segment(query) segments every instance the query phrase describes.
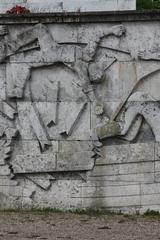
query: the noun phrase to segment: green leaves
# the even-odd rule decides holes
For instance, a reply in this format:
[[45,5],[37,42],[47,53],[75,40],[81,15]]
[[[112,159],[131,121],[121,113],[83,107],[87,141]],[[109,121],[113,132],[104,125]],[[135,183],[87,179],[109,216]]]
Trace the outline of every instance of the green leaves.
[[160,9],[160,0],[137,0],[137,10],[150,9]]

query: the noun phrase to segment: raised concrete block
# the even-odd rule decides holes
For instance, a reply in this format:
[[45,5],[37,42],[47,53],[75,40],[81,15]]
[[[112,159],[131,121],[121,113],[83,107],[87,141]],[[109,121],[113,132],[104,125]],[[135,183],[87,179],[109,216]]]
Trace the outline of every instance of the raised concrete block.
[[134,162],[145,161],[149,161],[154,160],[154,143],[139,143],[137,144],[122,145],[110,146],[106,146],[102,148],[101,153],[102,157],[97,159],[96,164],[97,165],[114,164],[123,163]]
[[27,154],[29,155],[18,155],[15,160],[13,169],[14,173],[31,173],[36,172],[34,173],[45,172],[54,172],[56,168],[56,158],[54,154],[47,154],[35,155],[31,155]]
[[57,162],[56,171],[81,171],[92,170],[94,166],[93,152],[91,151],[85,151],[83,152],[77,152],[73,153],[67,152],[59,152],[57,156]]

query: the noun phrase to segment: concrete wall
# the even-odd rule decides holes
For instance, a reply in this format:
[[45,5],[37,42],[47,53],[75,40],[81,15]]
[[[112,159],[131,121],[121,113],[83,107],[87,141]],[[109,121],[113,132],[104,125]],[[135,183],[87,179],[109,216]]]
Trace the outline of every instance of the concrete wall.
[[[6,16],[4,26],[4,16],[0,16],[0,20],[3,24],[0,28],[1,39],[0,80],[0,137],[0,208],[14,208],[18,207],[27,208],[43,208],[48,207],[64,209],[91,208],[98,208],[117,212],[134,213],[138,212],[142,213],[148,210],[160,210],[160,120],[159,89],[160,67],[159,63],[160,37],[159,19],[155,21],[147,20],[150,15],[135,15],[130,18],[126,12],[125,17],[120,15],[113,23],[108,21],[108,16],[102,16],[107,18],[103,23],[99,21],[99,16],[88,16],[88,23],[83,20],[87,17],[83,15],[78,22],[74,22],[74,16],[70,16],[70,23],[63,22],[55,23],[53,16],[41,16],[42,24],[37,24],[39,16],[19,17],[18,21]],[[94,17],[94,24],[89,20]],[[114,19],[114,14],[110,18]]]
[[96,0],[75,0],[77,1],[71,0],[62,0],[64,1],[58,0],[45,0],[47,1],[39,0],[1,0],[0,5],[0,13],[4,13],[8,10],[9,10],[16,5],[19,5],[24,6],[30,10],[30,11],[35,13],[40,12],[64,12],[62,11],[69,12],[75,12],[79,11],[83,12],[94,11],[116,11],[131,10],[135,10],[136,8],[136,0],[100,0],[102,1]]

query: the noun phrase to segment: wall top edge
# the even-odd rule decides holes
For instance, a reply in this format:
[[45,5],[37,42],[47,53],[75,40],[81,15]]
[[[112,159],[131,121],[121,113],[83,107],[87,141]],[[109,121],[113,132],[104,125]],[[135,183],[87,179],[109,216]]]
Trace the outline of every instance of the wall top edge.
[[0,24],[24,24],[45,23],[81,23],[102,22],[120,22],[141,21],[156,21],[160,20],[160,11],[158,10],[147,10],[143,11],[123,11],[101,12],[72,12],[56,13],[31,13],[22,15],[6,14],[0,14]]

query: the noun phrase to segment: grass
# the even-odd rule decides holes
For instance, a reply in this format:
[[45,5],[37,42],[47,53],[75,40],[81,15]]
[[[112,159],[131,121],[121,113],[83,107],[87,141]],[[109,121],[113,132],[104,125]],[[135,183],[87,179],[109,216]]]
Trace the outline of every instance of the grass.
[[24,209],[20,208],[17,208],[13,209],[0,209],[0,213],[23,213],[21,214],[25,213],[23,214],[30,213],[36,213],[43,214],[47,213],[45,214],[54,213],[63,213],[64,211],[60,209],[54,208],[36,208]]
[[60,209],[54,208],[35,208],[27,209],[17,208],[15,209],[0,209],[0,213],[17,213],[24,214],[28,213],[39,214],[44,214],[61,213],[71,213],[79,215],[97,216],[100,215],[121,215],[121,213],[115,213],[101,209],[91,208],[81,209],[69,210],[65,211]]
[[[81,209],[69,210],[65,211],[60,209],[54,208],[35,208],[27,209],[18,208],[14,209],[0,209],[0,213],[9,213],[26,214],[42,214],[67,213],[71,213],[79,215],[97,216],[104,215],[122,215],[125,217],[129,217],[129,218],[133,215],[124,214],[120,212],[118,213],[116,213],[109,211],[101,209],[91,208]],[[160,217],[160,212],[148,209],[142,216],[155,217]],[[134,216],[140,216],[138,213],[132,216],[136,217]]]
[[160,212],[158,211],[150,210],[148,209],[144,214],[144,216],[149,216],[153,217],[157,216],[160,217]]
[[87,208],[85,209],[78,209],[71,211],[72,213],[80,215],[91,215],[89,216],[93,215],[91,216],[104,215],[109,215],[114,213],[105,210],[93,208]]

